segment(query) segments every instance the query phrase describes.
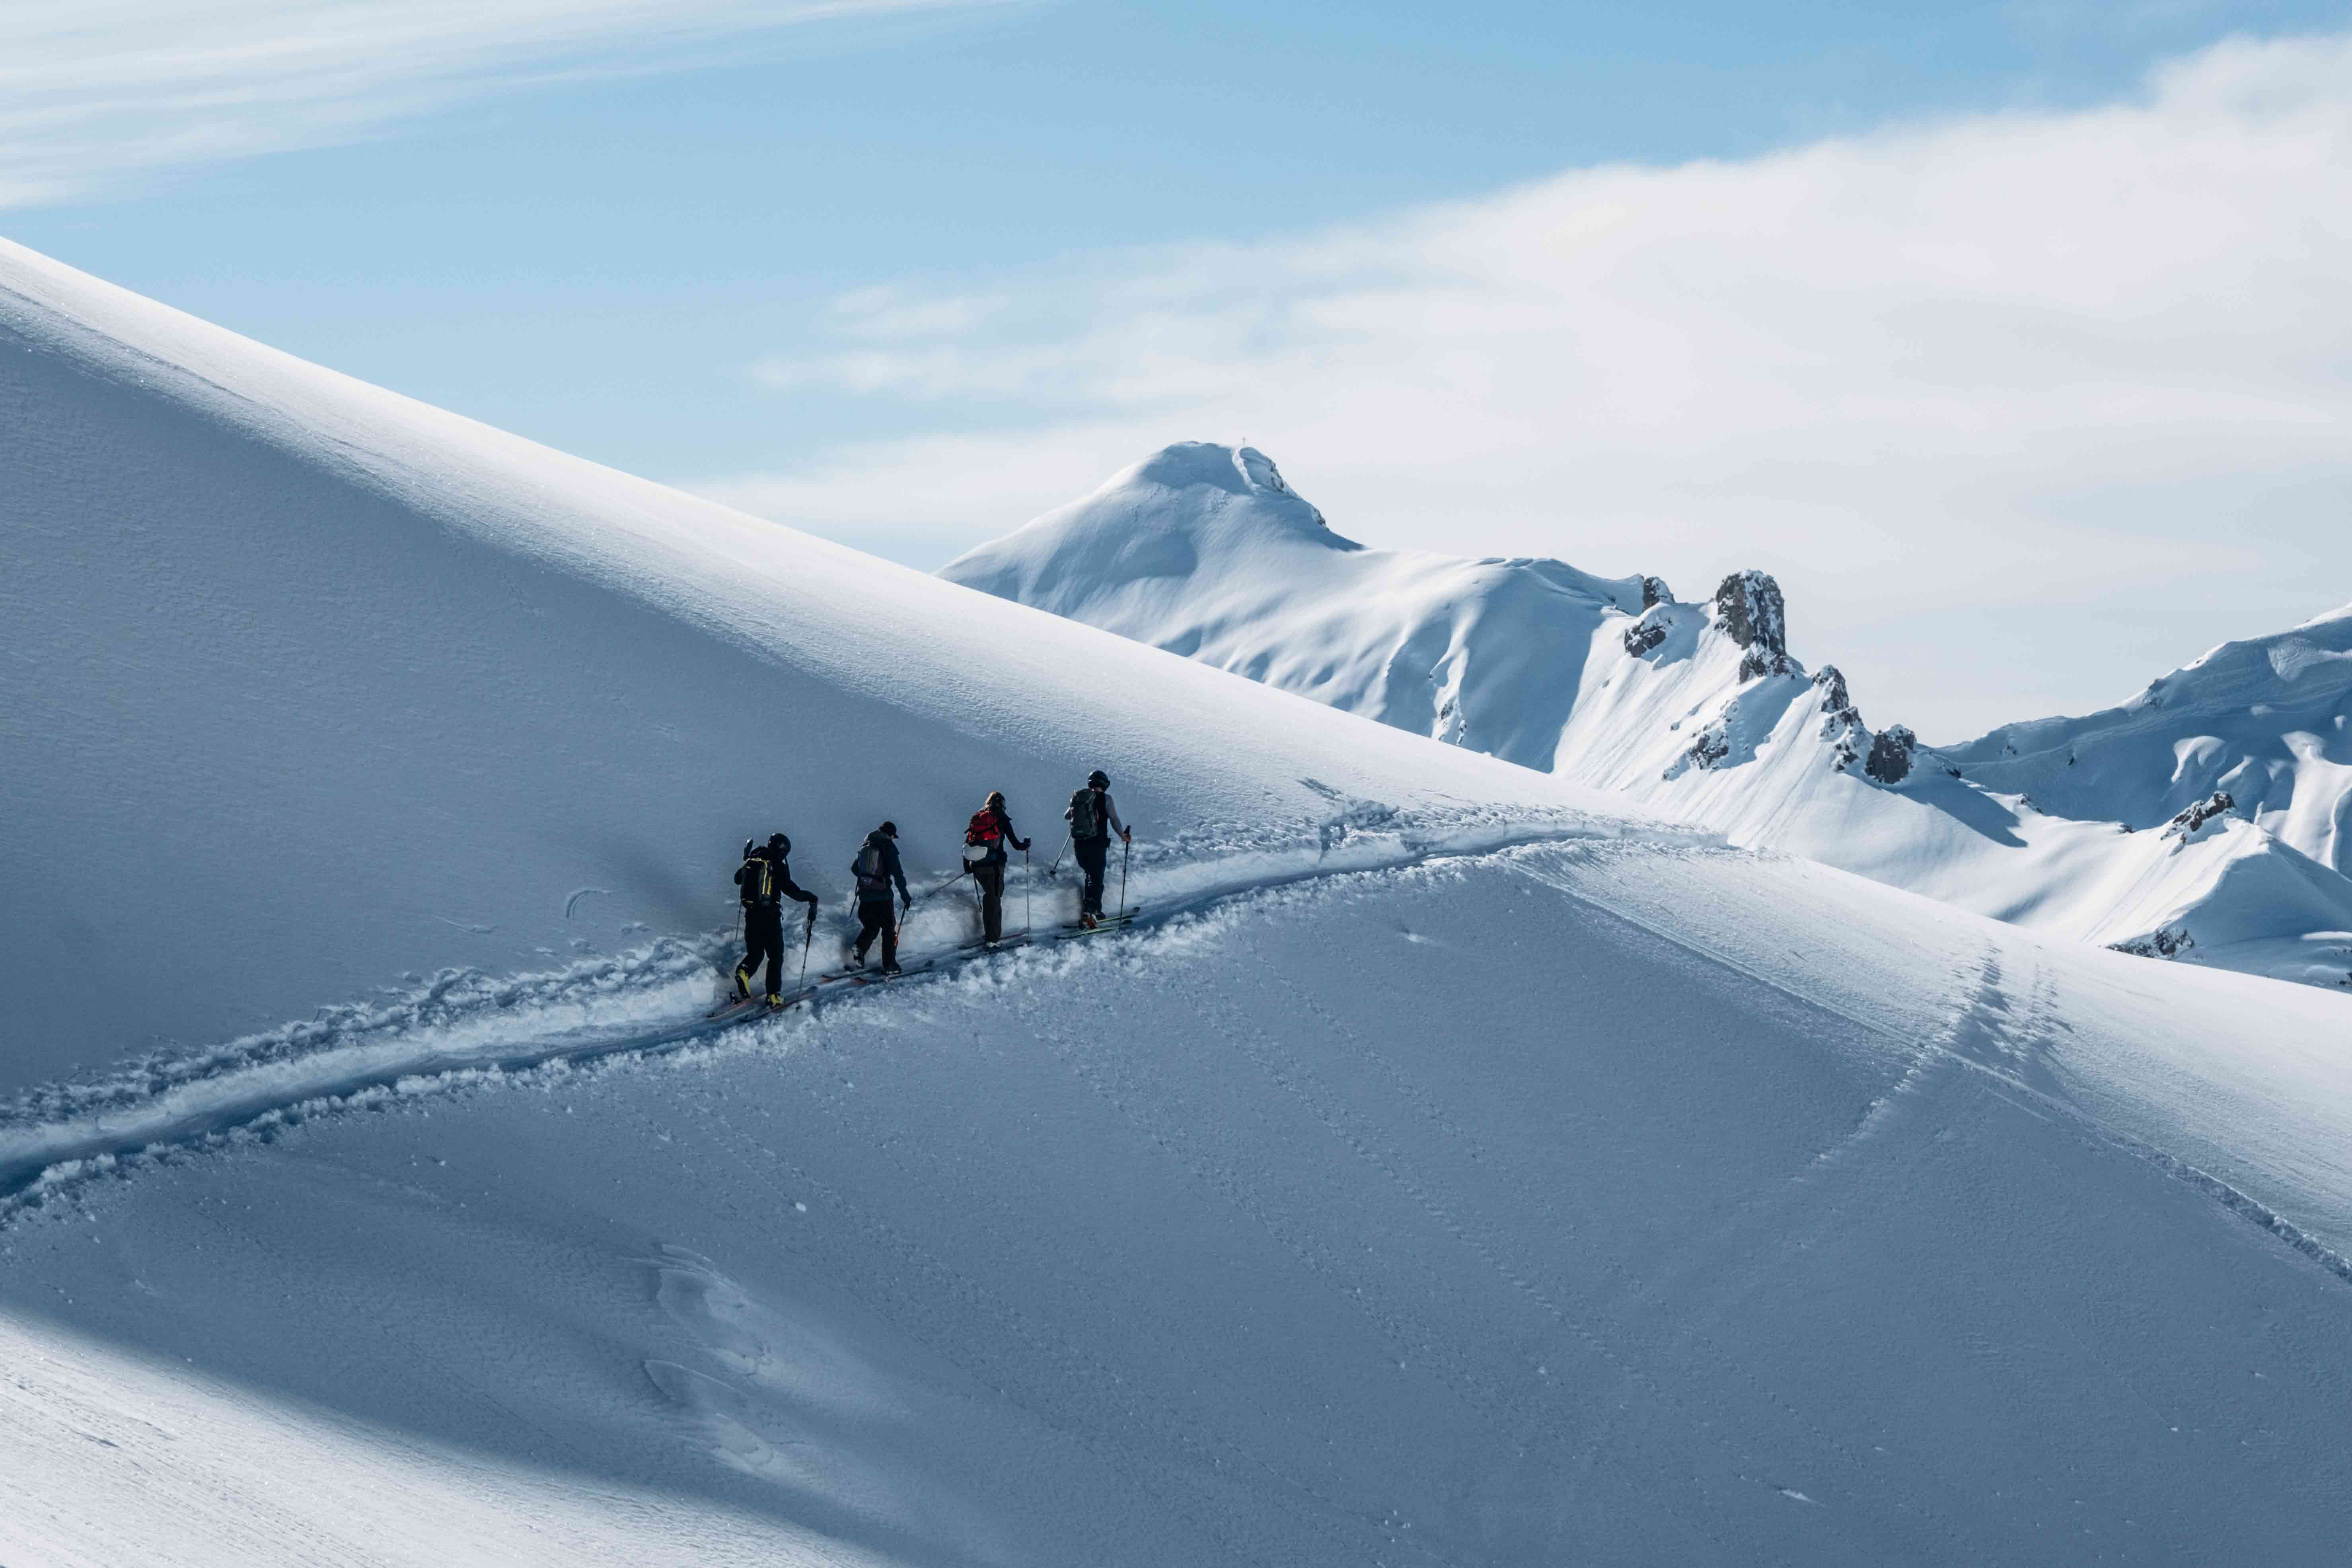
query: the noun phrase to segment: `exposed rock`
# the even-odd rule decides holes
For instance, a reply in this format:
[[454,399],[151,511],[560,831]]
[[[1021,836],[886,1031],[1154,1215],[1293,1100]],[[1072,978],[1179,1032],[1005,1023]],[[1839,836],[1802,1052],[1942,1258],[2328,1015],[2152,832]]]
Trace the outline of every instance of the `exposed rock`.
[[1704,729],[1667,773],[1668,777],[1677,776],[1687,768],[1710,769],[1727,756],[1730,749],[1727,721],[1719,718]]
[[1917,738],[1907,727],[1898,724],[1877,735],[1871,748],[1865,768],[1869,778],[1885,784],[1896,784],[1907,777],[1912,768]]
[[2193,804],[2175,816],[2164,830],[2164,837],[2189,840],[2210,821],[2232,810],[2236,804],[2232,795],[2218,789],[2209,799]]
[[1726,576],[1717,592],[1714,602],[1718,623],[1737,645],[1747,650],[1738,671],[1743,681],[1766,675],[1792,672],[1787,655],[1785,601],[1776,581],[1767,574],[1751,570]]
[[1839,772],[1848,771],[1861,757],[1866,730],[1857,709],[1852,703],[1846,679],[1835,666],[1824,666],[1812,679],[1812,686],[1820,694],[1820,711],[1824,715],[1819,737],[1832,747],[1832,765]]
[[2177,928],[2161,928],[2147,936],[2110,944],[2110,951],[2153,958],[2171,959],[2195,946],[2194,939],[2184,926]]
[[1664,619],[1646,616],[1626,629],[1623,635],[1623,646],[1630,656],[1639,658],[1654,649],[1666,639],[1667,629]]
[[1670,604],[1674,601],[1667,585],[1661,578],[1654,576],[1644,576],[1643,580],[1643,608],[1646,610],[1659,604]]

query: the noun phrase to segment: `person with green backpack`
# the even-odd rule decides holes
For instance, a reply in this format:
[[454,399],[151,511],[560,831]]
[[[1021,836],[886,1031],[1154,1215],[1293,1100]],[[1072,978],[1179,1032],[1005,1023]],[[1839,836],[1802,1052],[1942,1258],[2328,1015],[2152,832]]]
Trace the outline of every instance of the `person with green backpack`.
[[1084,874],[1079,924],[1082,929],[1094,930],[1103,915],[1102,901],[1110,836],[1116,830],[1123,842],[1131,843],[1131,832],[1121,820],[1108,791],[1109,779],[1099,768],[1089,773],[1086,786],[1074,793],[1064,817],[1070,823],[1071,847]]
[[817,895],[799,887],[791,877],[788,861],[791,845],[788,837],[777,831],[761,847],[746,841],[743,862],[735,874],[745,926],[746,955],[735,971],[735,997],[740,1000],[750,997],[751,982],[765,962],[765,997],[772,1005],[779,1000],[780,978],[784,956],[781,922],[781,900],[790,899],[806,906],[807,930],[813,931],[818,903]]

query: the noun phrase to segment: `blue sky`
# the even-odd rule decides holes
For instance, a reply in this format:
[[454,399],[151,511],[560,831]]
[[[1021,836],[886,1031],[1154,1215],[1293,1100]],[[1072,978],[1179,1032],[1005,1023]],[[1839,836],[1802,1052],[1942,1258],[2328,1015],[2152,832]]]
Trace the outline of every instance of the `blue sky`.
[[[1769,170],[1776,154],[1920,127],[2034,124],[2079,142],[2105,106],[2147,101],[2151,71],[2228,37],[2326,34],[2347,26],[2344,5],[1486,5],[1066,3],[918,8],[772,25],[755,0],[714,0],[707,33],[628,12],[588,38],[549,31],[544,1],[488,0],[520,13],[509,35],[408,39],[271,79],[214,140],[185,133],[225,111],[162,103],[146,121],[113,106],[0,219],[11,238],[297,353],[624,468],[700,486],[924,567],[1091,485],[1149,438],[1255,437],[1344,530],[1380,542],[1561,554],[1601,572],[1654,569],[1658,552],[1687,597],[1752,534],[1703,518],[1647,558],[1635,542],[1680,515],[1616,500],[1593,515],[1562,494],[1554,528],[1526,492],[1448,489],[1460,444],[1410,479],[1414,505],[1342,504],[1397,488],[1360,476],[1346,446],[1302,429],[1284,450],[1285,411],[1218,394],[1087,426],[1097,377],[967,373],[971,355],[1065,354],[1068,315],[1117,317],[1122,279],[1172,276],[1197,313],[1202,254],[1294,257],[1295,247],[1603,165]],[[1951,698],[1926,635],[2047,619],[2050,598],[1956,591],[1805,618],[1804,605],[1900,592],[1901,562],[1857,578],[1851,530],[1811,528],[1812,512],[1875,501],[1783,491],[1752,461],[1737,482],[1777,542],[1763,561],[1789,579],[1801,654],[1893,689],[1930,734],[2115,699],[2221,637],[2269,629],[2352,597],[2352,565],[2322,526],[2352,493],[2341,472],[2255,440],[2242,464],[2170,477],[2166,493],[2206,488],[2205,511],[2145,525],[2169,541],[2218,515],[2281,530],[2278,552],[2243,552],[2224,594],[2189,560],[2160,591],[2084,579],[2065,605],[2107,628],[2094,645],[1983,668],[1978,697]],[[83,61],[156,37],[155,16],[174,16],[192,56],[221,16],[250,37],[335,23],[331,5],[108,0],[119,41],[97,24],[56,47]],[[2047,478],[2027,510],[2128,540],[2144,497]],[[877,338],[956,354],[954,374],[847,368],[835,351]],[[1937,471],[1947,505],[1966,520],[1966,486]],[[1254,289],[1246,262],[1218,288]]]

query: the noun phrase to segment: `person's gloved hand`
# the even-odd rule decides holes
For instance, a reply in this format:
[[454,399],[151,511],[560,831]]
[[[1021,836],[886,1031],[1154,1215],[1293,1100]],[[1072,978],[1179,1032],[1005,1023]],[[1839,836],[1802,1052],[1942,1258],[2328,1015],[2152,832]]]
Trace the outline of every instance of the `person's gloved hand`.
[[1121,836],[1123,843],[1131,844],[1132,838],[1131,829],[1122,829]]

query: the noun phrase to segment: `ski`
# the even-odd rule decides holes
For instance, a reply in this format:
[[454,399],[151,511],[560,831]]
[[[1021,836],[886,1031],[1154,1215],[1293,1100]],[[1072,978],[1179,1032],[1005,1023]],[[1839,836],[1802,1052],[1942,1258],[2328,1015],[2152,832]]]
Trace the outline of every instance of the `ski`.
[[1087,935],[1100,931],[1122,928],[1131,923],[1142,908],[1139,906],[1132,906],[1121,914],[1098,917],[1096,925],[1090,928],[1075,921],[1062,923],[1059,929],[1065,933],[1071,935]]
[[960,953],[978,954],[994,951],[1002,951],[1027,944],[1031,940],[1029,933],[1013,933],[1001,938],[992,943],[982,938],[976,938],[959,944],[955,951]]
[[706,1021],[720,1024],[731,1023],[737,1019],[785,1010],[804,1000],[814,992],[815,986],[804,986],[771,1003],[763,996],[730,999],[704,1015]]

